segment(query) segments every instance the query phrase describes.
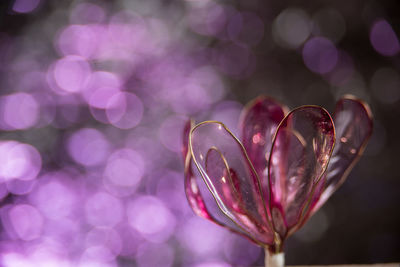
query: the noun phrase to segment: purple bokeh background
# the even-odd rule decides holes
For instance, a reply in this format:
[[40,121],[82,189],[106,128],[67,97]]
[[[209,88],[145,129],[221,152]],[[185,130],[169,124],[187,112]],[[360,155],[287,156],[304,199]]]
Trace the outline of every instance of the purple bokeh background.
[[[247,241],[195,216],[188,206],[184,193],[181,149],[183,124],[191,117],[197,120],[221,120],[237,135],[237,123],[244,103],[260,94],[270,95],[293,107],[303,104],[318,104],[330,108],[342,94],[351,93],[371,103],[375,116],[375,131],[365,157],[350,177],[350,183],[297,234],[287,243],[288,264],[365,263],[400,260],[396,252],[399,247],[398,214],[391,217],[398,199],[398,174],[384,173],[398,157],[398,152],[391,154],[387,145],[400,148],[387,121],[399,113],[400,87],[399,59],[400,51],[398,24],[391,22],[391,17],[373,7],[390,8],[376,2],[360,5],[362,16],[349,7],[291,4],[275,5],[258,1],[238,1],[196,0],[163,1],[159,0],[77,1],[16,0],[6,2],[0,32],[0,223],[0,266],[152,266],[226,267],[260,265],[263,261],[263,251]],[[386,153],[387,158],[381,159],[375,172],[362,169]],[[388,217],[384,222],[369,221],[364,227],[356,227],[372,216]],[[359,246],[351,252],[336,245],[349,242],[347,247]],[[384,200],[375,202],[370,199],[371,195]],[[356,220],[357,212],[365,215]]]

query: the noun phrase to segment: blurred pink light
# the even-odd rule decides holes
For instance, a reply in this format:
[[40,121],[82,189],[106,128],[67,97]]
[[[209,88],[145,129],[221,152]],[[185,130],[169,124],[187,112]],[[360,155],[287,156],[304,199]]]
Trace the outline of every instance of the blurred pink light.
[[225,238],[226,232],[220,229],[215,225],[205,220],[195,217],[193,217],[184,223],[181,235],[182,240],[184,246],[197,256],[201,257],[206,256],[209,258],[213,256],[217,255],[221,252],[223,245],[223,241]]
[[156,188],[157,196],[177,217],[187,214],[191,216],[193,214],[192,210],[188,207],[186,197],[184,191],[182,178],[182,174],[179,172],[173,171],[167,168],[161,169],[153,174],[151,175],[155,177],[159,177]]
[[37,102],[40,107],[40,115],[36,124],[36,127],[43,127],[53,122],[54,119],[56,114],[56,104],[54,99],[50,93],[34,93],[33,96]]
[[[83,89],[81,93],[84,99],[89,103],[91,98],[96,92],[98,90],[101,88],[120,88],[122,83],[121,79],[115,74],[110,72],[100,71],[94,71],[96,72],[92,72],[89,78],[87,86]],[[96,105],[95,101],[92,100],[95,107],[105,108],[106,107],[106,103],[100,106]]]
[[[198,8],[194,8],[189,12],[188,17],[187,15],[190,28],[195,32],[202,35],[219,36],[223,36],[223,31],[225,30],[228,19],[228,14],[234,12],[228,12],[228,8],[224,6],[213,3],[212,4],[208,4]],[[229,11],[234,11],[231,7],[232,10],[229,9]]]
[[14,11],[20,13],[27,13],[31,12],[35,9],[37,8],[40,3],[40,0],[15,0],[15,1],[12,8],[13,10]]
[[107,193],[103,192],[98,192],[90,197],[86,202],[85,209],[87,222],[94,226],[113,227],[122,220],[123,216],[123,205],[119,199]]
[[42,179],[47,178],[52,180],[45,183],[42,183],[32,195],[31,194],[32,201],[36,206],[46,217],[51,219],[56,220],[64,218],[68,216],[73,212],[78,200],[76,196],[73,191],[57,180],[58,178],[56,174],[51,174],[46,177],[41,177]]
[[72,158],[76,162],[85,166],[93,166],[98,165],[104,162],[107,156],[110,149],[110,145],[108,141],[103,134],[99,131],[95,129],[91,128],[83,128],[73,133],[73,134],[67,141],[67,149],[69,154]]
[[175,88],[168,89],[168,95],[169,101],[173,108],[176,113],[194,114],[204,109],[209,106],[209,102],[208,98],[207,93],[201,85],[194,81],[188,80],[179,85],[179,89],[175,87]]
[[122,245],[121,250],[119,254],[121,256],[134,259],[136,257],[136,253],[138,248],[141,245],[146,242],[141,235],[141,234],[134,229],[129,225],[125,222],[128,221],[125,219],[123,223],[121,223],[114,228],[118,232],[121,239]]
[[35,125],[39,119],[40,107],[38,103],[34,97],[29,94],[25,93],[16,93],[11,95],[3,96],[0,100],[2,106],[0,111],[2,114],[0,124],[1,128],[5,130],[20,130],[24,129],[29,128]]
[[224,253],[229,262],[234,266],[252,266],[256,262],[260,255],[262,250],[257,246],[249,243],[248,241],[241,237],[236,235],[230,234],[228,238],[225,239],[224,246]]
[[128,56],[132,57],[133,54],[147,51],[147,44],[150,37],[146,23],[142,17],[132,12],[127,11],[123,11],[114,15],[110,20],[108,27],[108,41],[105,47],[105,55],[109,57],[125,59]]
[[15,231],[19,238],[26,241],[35,239],[41,236],[41,233],[43,229],[44,220],[41,214],[37,210],[36,208],[30,205],[24,204],[19,204],[21,205],[16,205],[12,207],[9,211],[9,219]]
[[[120,88],[114,87],[101,87],[93,92],[89,100],[89,108],[90,112],[94,119],[105,124],[109,124],[110,123],[107,112],[107,103],[109,103],[111,98],[112,98],[120,92]],[[115,105],[115,115],[121,114],[124,110],[125,106],[119,107]],[[118,119],[118,117],[115,118]]]
[[30,193],[36,184],[36,180],[27,180],[11,179],[13,180],[6,181],[6,185],[9,192],[16,195],[25,195]]
[[128,220],[131,226],[139,232],[148,240],[155,242],[164,242],[173,234],[173,230],[175,225],[175,220],[173,214],[169,210],[158,198],[150,196],[140,196],[128,205],[127,210],[127,214]]
[[101,32],[95,30],[95,27],[86,25],[68,25],[60,34],[58,39],[56,43],[57,48],[61,51],[62,55],[76,55],[81,56],[86,58],[90,58],[95,53],[97,48],[99,44],[99,39],[101,35]]
[[70,93],[74,93],[82,90],[86,85],[90,76],[91,70],[89,63],[82,57],[78,56],[67,56],[59,60],[58,60],[54,67],[54,78],[56,83],[60,88],[66,92]]
[[13,252],[9,252],[11,253],[2,253],[1,258],[1,262],[4,267],[20,266],[25,267],[33,267],[29,259],[27,259],[27,257],[21,254]]
[[329,72],[333,70],[337,63],[338,57],[338,52],[336,48],[333,43],[329,40],[325,38],[321,37],[316,37],[307,41],[303,48],[303,59],[306,66],[312,71],[320,74],[324,74]]
[[121,90],[117,87],[101,87],[94,91],[89,100],[89,105],[94,108],[102,109],[106,109],[107,108],[107,104],[113,96],[117,94]]
[[0,182],[0,201],[2,201],[4,197],[6,197],[8,194],[8,190],[5,183]]
[[118,232],[110,228],[101,227],[99,228],[95,228],[88,232],[86,236],[86,240],[85,244],[87,248],[93,247],[100,246],[104,248],[107,248],[112,260],[121,252],[122,248],[122,241],[120,236]]
[[399,40],[390,24],[385,20],[382,19],[375,22],[371,29],[370,34],[370,40],[372,45],[377,52],[384,56],[393,56],[397,54],[400,50]]
[[129,147],[134,149],[142,155],[146,162],[146,171],[148,172],[151,170],[162,168],[167,162],[165,160],[166,154],[164,149],[159,149],[163,147],[159,143],[155,143],[154,140],[157,140],[157,136],[153,136],[153,131],[151,135],[147,134],[151,128],[144,128],[137,128],[136,134],[131,134],[126,140],[125,146]]
[[[71,219],[65,217],[58,220],[48,219],[46,222],[45,232],[43,236],[48,240],[48,239],[56,241],[61,247],[61,251],[67,254],[70,252],[75,251],[76,247],[69,244],[76,244],[82,240],[83,232],[81,226],[82,222],[82,218],[80,216],[79,220],[75,218]],[[82,209],[78,209],[77,213],[81,214]]]
[[105,12],[103,8],[95,4],[91,3],[79,3],[81,4],[77,4],[75,8],[71,11],[70,16],[70,21],[75,24],[80,24],[99,23],[103,22],[106,17],[106,16]]
[[63,263],[65,262],[68,255],[67,250],[67,245],[53,238],[43,238],[28,250],[29,256],[37,260],[37,264],[41,263],[46,266],[47,262],[50,266],[54,266],[51,264],[59,264],[56,266],[64,266]]
[[193,265],[193,267],[232,267],[232,266],[226,263],[222,262],[215,262],[217,261],[213,262],[201,263]]
[[232,101],[224,101],[217,104],[212,112],[212,114],[211,119],[223,122],[236,136],[240,136],[238,130],[238,123],[241,112],[243,108],[243,105],[238,102]]
[[98,262],[101,263],[106,263],[115,259],[116,255],[115,255],[106,247],[102,245],[93,245],[95,246],[88,247],[84,252],[81,258],[81,263],[82,261],[86,267],[87,262],[88,263],[95,263],[95,266],[97,266]]
[[115,94],[108,100],[106,108],[106,114],[108,119],[111,124],[118,128],[123,129],[129,129],[134,127],[138,125],[141,120],[143,115],[144,109],[142,102],[135,94],[131,93],[124,92],[120,92]]
[[143,243],[138,249],[136,261],[139,267],[147,267],[151,266],[164,267],[169,267],[173,266],[174,258],[174,250],[167,244],[159,244]]
[[0,143],[0,180],[3,179],[8,180],[12,179],[31,180],[36,178],[41,169],[42,162],[41,157],[39,153],[33,146],[26,144],[19,143],[15,141],[4,141]]
[[167,78],[167,82],[162,84],[164,87],[166,83],[170,82],[165,90],[166,97],[176,113],[193,114],[203,110],[207,110],[210,106],[212,104],[219,101],[225,94],[225,90],[224,85],[220,78],[215,74],[215,70],[211,67],[205,66],[193,70],[187,78],[182,78],[186,76],[184,73],[174,73],[174,75],[178,76],[171,80]]
[[190,75],[188,79],[195,83],[199,84],[205,92],[207,96],[204,100],[209,104],[218,102],[224,97],[225,93],[225,87],[221,77],[217,75],[216,70],[212,67],[208,66],[204,66],[194,70]]
[[174,115],[176,116],[171,116],[166,119],[161,125],[160,129],[159,130],[159,138],[162,144],[168,149],[174,152],[176,152],[180,153],[182,148],[182,135],[180,130],[178,129],[183,129],[183,127],[187,121],[189,119],[188,118],[184,116],[180,116]]
[[142,177],[145,172],[145,163],[141,155],[135,151],[131,149],[126,148],[115,151],[108,159],[104,174],[107,179],[113,183],[118,186],[127,187],[135,187],[140,181]]

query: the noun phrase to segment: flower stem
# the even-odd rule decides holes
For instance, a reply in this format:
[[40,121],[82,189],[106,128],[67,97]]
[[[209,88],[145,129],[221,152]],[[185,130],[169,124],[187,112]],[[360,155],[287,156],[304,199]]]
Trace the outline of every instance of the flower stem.
[[277,253],[273,253],[267,249],[265,249],[265,267],[284,267],[285,263],[284,262],[284,253],[282,252]]

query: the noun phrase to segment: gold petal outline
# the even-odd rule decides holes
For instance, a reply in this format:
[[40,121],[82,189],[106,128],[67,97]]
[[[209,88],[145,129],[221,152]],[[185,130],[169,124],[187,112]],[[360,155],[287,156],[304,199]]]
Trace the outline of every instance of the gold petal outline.
[[[337,105],[341,102],[343,102],[346,100],[350,100],[355,102],[361,105],[364,109],[369,120],[370,127],[370,131],[369,132],[365,138],[357,152],[356,156],[345,171],[339,181],[336,185],[331,195],[342,185],[347,178],[349,174],[361,157],[373,132],[373,115],[371,110],[368,104],[362,100],[350,94],[349,94],[342,96],[342,98],[338,100],[336,105]],[[335,111],[334,115],[335,117],[336,109]]]
[[[221,222],[209,212],[207,207],[205,207],[206,209],[207,214],[210,218],[204,218],[207,219],[213,223],[226,229],[229,231],[239,235],[249,240],[249,241],[254,243],[263,247],[264,245],[249,235],[245,232],[241,232],[235,229],[228,226]],[[198,184],[197,185],[196,177],[193,177],[194,175],[191,169],[191,155],[189,147],[190,133],[189,131],[188,140],[188,148],[184,166],[184,180],[185,194],[187,199],[189,199],[186,192],[187,183],[189,180],[194,179],[195,185],[196,183],[197,190],[199,190]],[[195,123],[193,119],[190,119],[190,129],[192,129],[193,128]],[[204,202],[204,199],[200,191],[198,193],[198,194]],[[191,204],[189,200],[189,205],[192,209],[193,211],[193,209]],[[205,217],[201,216],[199,216],[203,218]],[[196,215],[198,215],[197,212]],[[189,176],[191,177],[186,177]]]
[[[373,130],[373,115],[369,106],[367,103],[351,94],[344,95],[337,101],[336,106],[340,103],[346,100],[350,100],[360,105],[364,110],[368,118],[368,122],[370,127],[370,131],[369,131],[361,145],[357,151],[357,154],[353,160],[346,169],[343,173],[342,177],[339,180],[333,189],[329,197],[325,199],[324,203],[319,204],[320,199],[318,201],[308,217],[310,217],[318,211],[329,198],[331,196],[336,192],[345,181],[352,170],[361,157],[365,149],[372,134]],[[326,189],[325,187],[320,195],[322,195]],[[334,115],[335,117],[336,111],[336,107]]]
[[[250,160],[244,147],[237,137],[221,122],[217,121],[209,120],[205,121],[199,123],[192,128],[189,134],[189,145],[191,156],[203,179],[208,189],[212,195],[222,213],[227,217],[237,226],[252,239],[260,246],[264,248],[268,247],[275,244],[265,244],[259,241],[249,233],[225,212],[222,209],[216,198],[216,197],[207,183],[205,178],[196,159],[194,155],[192,144],[192,135],[195,129],[204,124],[215,123],[221,125],[234,139],[239,145],[248,162],[248,163],[255,175],[257,180],[257,184],[261,193],[261,187],[259,178]],[[260,194],[263,203],[264,211],[266,215],[266,220],[270,229],[275,232],[274,228],[272,226],[272,222],[269,220],[268,215],[263,197],[263,194]]]
[[[309,108],[317,108],[321,110],[327,114],[332,124],[333,128],[333,143],[329,153],[328,161],[323,170],[318,178],[314,183],[311,190],[311,193],[307,201],[303,206],[301,214],[302,215],[304,211],[305,207],[307,207],[311,201],[314,192],[317,184],[324,174],[329,164],[329,161],[333,152],[334,147],[336,142],[336,132],[332,118],[328,111],[324,108],[320,106],[316,105],[303,105],[292,110],[285,116],[279,124],[274,134],[268,163],[268,179],[270,192],[269,193],[269,198],[270,211],[271,209],[271,183],[270,174],[271,162],[272,150],[276,141],[277,133],[281,126],[288,117],[293,113],[299,110]],[[301,221],[301,216],[298,223],[289,229],[285,237],[286,238],[292,234],[297,230],[297,226]],[[282,246],[285,240],[281,240],[281,244]],[[290,230],[294,228],[294,231]]]
[[[228,179],[232,189],[233,189],[235,195],[237,196],[240,194],[238,193],[235,186],[230,172],[230,168],[228,163],[225,157],[222,153],[217,147],[213,146],[207,151],[206,157],[205,157],[207,160],[209,154],[212,150],[217,152],[222,160],[224,164],[224,166],[227,172],[228,176],[229,179]],[[207,171],[207,163],[208,161],[206,160],[205,165]]]
[[[230,168],[228,162],[223,154],[217,147],[213,146],[207,151],[206,157],[205,157],[207,160],[208,154],[212,149],[218,153],[224,164],[224,166],[228,174],[230,184],[233,191],[237,198],[240,198],[240,193],[237,191],[235,186],[230,172]],[[248,214],[245,215],[252,221],[256,221],[252,215]],[[266,230],[262,228],[264,227],[259,227],[256,223],[255,226],[260,231],[264,231]],[[241,201],[240,206],[243,210],[247,210],[244,206],[242,202]],[[206,161],[205,166],[207,172],[207,161]],[[275,233],[271,232],[272,235]]]
[[250,109],[257,103],[262,101],[269,100],[274,103],[281,107],[284,115],[284,118],[289,112],[289,108],[285,105],[278,101],[274,98],[266,95],[261,95],[253,99],[245,105],[240,114],[239,119],[239,130],[242,130],[243,128],[244,119],[247,115],[248,114]]
[[[297,229],[303,226],[306,221],[319,210],[319,208],[323,206],[324,203],[328,200],[331,195],[333,195],[344,182],[356,163],[358,162],[364,151],[367,145],[369,139],[372,134],[373,130],[373,115],[369,106],[367,103],[351,94],[344,95],[337,101],[336,106],[341,102],[347,100],[351,100],[361,105],[364,109],[369,120],[370,129],[369,133],[364,140],[364,141],[358,150],[356,156],[345,171],[339,181],[335,186],[330,195],[322,204],[318,204],[319,199],[316,204],[310,212],[306,216],[308,217],[303,218],[303,222],[299,225]],[[322,189],[321,196],[326,188],[325,187]],[[336,109],[334,114],[335,116]]]
[[[296,230],[302,227],[306,221],[318,211],[325,203],[329,198],[329,197],[333,195],[344,182],[351,171],[355,165],[361,157],[367,145],[369,139],[372,134],[373,130],[373,115],[371,110],[368,104],[364,101],[351,94],[345,94],[337,101],[336,106],[341,102],[347,100],[351,100],[361,105],[366,113],[369,120],[370,128],[369,134],[366,137],[360,148],[357,152],[357,156],[353,160],[345,171],[337,184],[332,191],[331,194],[323,203],[319,204],[318,205],[319,199],[316,204],[312,209],[306,216]],[[322,195],[326,189],[325,184],[320,195]],[[336,109],[334,115],[334,117],[336,113]]]

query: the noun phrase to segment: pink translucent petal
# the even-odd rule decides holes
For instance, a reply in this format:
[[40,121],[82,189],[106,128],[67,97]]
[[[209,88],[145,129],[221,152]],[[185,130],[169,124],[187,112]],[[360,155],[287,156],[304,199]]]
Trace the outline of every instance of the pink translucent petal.
[[291,233],[295,232],[296,231],[304,225],[304,224],[313,214],[315,206],[317,205],[322,194],[325,188],[326,180],[326,170],[322,177],[315,186],[312,195],[310,203],[304,209],[303,215],[299,222],[295,227],[291,229]]
[[329,114],[323,108],[315,106],[304,106],[294,110],[288,114],[278,127],[272,146],[269,164],[269,176],[271,192],[270,207],[275,230],[279,233],[282,238],[286,237],[290,229],[300,222],[302,216],[304,211],[310,203],[313,191],[316,185],[320,179],[326,168],[333,149],[335,138],[335,132],[332,120]]
[[210,121],[199,124],[193,128],[189,139],[190,143],[191,153],[194,161],[207,186],[213,195],[222,212],[234,222],[252,238],[263,244],[273,244],[273,234],[267,216],[261,192],[261,187],[256,173],[249,159],[243,146],[221,122]]
[[246,209],[243,205],[243,198],[240,192],[242,191],[241,185],[235,170],[227,166],[227,162],[224,161],[224,157],[221,153],[217,148],[211,148],[208,152],[206,156],[206,160],[205,165],[207,174],[212,177],[217,177],[223,181],[222,185],[221,183],[222,194],[228,208],[234,211],[239,214],[246,214]]
[[346,179],[349,173],[363,152],[370,136],[371,136],[373,127],[372,118],[372,114],[367,104],[351,96],[345,96],[337,102],[334,116],[334,120],[336,132],[336,144],[328,167],[326,173],[326,183],[320,198],[313,208],[312,213],[318,210]]
[[212,216],[209,213],[206,207],[203,199],[201,195],[194,175],[192,170],[191,161],[191,157],[188,153],[188,145],[189,133],[193,125],[192,121],[188,121],[184,127],[183,140],[183,147],[182,151],[184,159],[185,165],[185,172],[184,170],[185,178],[185,192],[189,203],[195,214],[206,219],[213,220]]
[[182,152],[185,162],[185,170],[184,172],[185,178],[184,182],[185,192],[190,206],[196,215],[209,220],[229,230],[246,238],[252,242],[257,244],[257,241],[256,241],[242,231],[237,226],[233,224],[217,218],[217,212],[208,209],[197,182],[196,176],[193,172],[192,167],[192,161],[190,153],[188,155],[188,145],[189,133],[193,125],[193,121],[188,121],[185,125],[183,135],[183,145]]
[[263,191],[265,200],[269,200],[268,165],[268,161],[270,154],[273,136],[279,124],[284,118],[287,108],[283,106],[272,98],[265,97],[263,96],[256,99],[248,105],[242,114],[241,118],[240,127],[242,135],[242,142],[251,161],[256,171],[259,176]]
[[185,160],[188,152],[189,138],[189,134],[191,129],[194,125],[194,124],[192,120],[188,120],[185,124],[184,126],[182,138],[183,143],[182,150],[182,155],[185,162]]

